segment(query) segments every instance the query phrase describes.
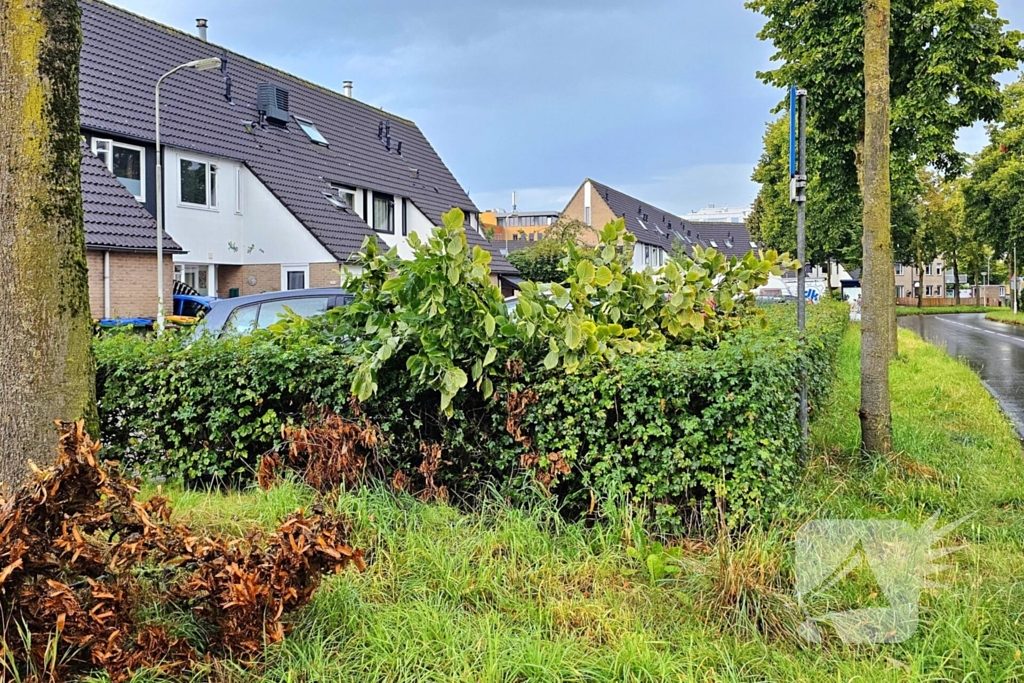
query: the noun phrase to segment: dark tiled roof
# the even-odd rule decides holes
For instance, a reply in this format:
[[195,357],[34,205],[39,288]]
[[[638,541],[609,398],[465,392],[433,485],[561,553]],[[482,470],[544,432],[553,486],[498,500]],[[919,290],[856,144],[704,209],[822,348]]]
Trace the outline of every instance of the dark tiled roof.
[[[81,182],[82,187],[86,243],[88,248],[125,251],[155,251],[157,226],[154,218],[129,192],[83,142],[82,147]],[[182,253],[182,248],[165,233],[163,247],[169,253]]]
[[615,215],[625,218],[627,229],[636,236],[640,243],[658,246],[669,252],[676,243],[683,243],[690,251],[693,245],[699,244],[706,248],[711,247],[711,240],[718,245],[717,250],[729,256],[742,256],[751,250],[749,234],[744,224],[721,224],[691,223],[677,215],[632,197],[601,183],[591,180],[594,191],[604,200]]
[[[414,123],[313,84],[98,0],[81,0],[83,37],[80,87],[82,128],[148,141],[154,140],[153,89],[159,76],[176,66],[202,57],[225,56],[232,87],[232,102],[225,97],[225,83],[219,72],[181,72],[166,80],[161,90],[161,138],[165,144],[242,161],[296,217],[338,260],[345,260],[360,247],[365,237],[376,234],[356,214],[336,208],[322,196],[332,182],[408,197],[436,226],[441,224],[441,214],[453,207],[476,212],[476,207]],[[331,145],[326,148],[313,144],[294,121],[285,128],[269,125],[247,131],[242,122],[259,120],[256,107],[257,85],[267,82],[289,90],[289,113],[311,120]],[[470,234],[469,241],[486,247],[495,257],[491,265],[494,272],[516,272],[486,239]],[[389,126],[392,143],[390,152],[377,134],[380,125]]]

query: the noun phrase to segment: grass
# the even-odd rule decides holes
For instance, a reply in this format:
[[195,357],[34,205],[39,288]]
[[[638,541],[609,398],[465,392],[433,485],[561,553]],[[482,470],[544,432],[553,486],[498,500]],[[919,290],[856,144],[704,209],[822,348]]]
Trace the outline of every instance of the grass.
[[[544,500],[524,510],[493,502],[470,514],[373,489],[341,496],[336,505],[353,518],[356,545],[371,550],[369,569],[331,578],[282,644],[269,648],[261,667],[249,673],[234,665],[200,672],[195,679],[264,682],[403,681],[1012,681],[1024,678],[1024,460],[1015,432],[970,369],[901,330],[901,357],[892,366],[895,441],[898,457],[866,459],[858,455],[858,335],[854,328],[842,346],[836,389],[814,422],[811,464],[786,514],[740,536],[673,542],[663,552],[645,532],[643,515],[627,505],[596,525],[567,522]],[[937,511],[946,522],[975,512],[951,541],[968,547],[957,554],[943,578],[949,587],[924,594],[919,632],[904,645],[846,646],[833,636],[822,645],[806,645],[793,635],[801,617],[792,601],[791,539],[796,528],[810,517],[891,518],[920,525]],[[272,527],[279,517],[313,500],[311,492],[296,484],[230,495],[171,491],[178,519],[209,530],[235,532]],[[855,571],[850,585],[825,598],[833,607],[861,598],[870,585],[867,577]],[[672,569],[653,575],[646,560],[655,554]],[[153,679],[140,673],[135,683]]]
[[987,313],[1001,310],[998,308],[968,305],[962,305],[958,306],[924,307],[919,308],[915,306],[896,306],[896,316],[923,315],[956,314],[963,313]]
[[1001,308],[989,312],[986,316],[987,319],[998,322],[1016,325],[1024,325],[1024,313],[1020,313],[1014,314],[1011,308]]

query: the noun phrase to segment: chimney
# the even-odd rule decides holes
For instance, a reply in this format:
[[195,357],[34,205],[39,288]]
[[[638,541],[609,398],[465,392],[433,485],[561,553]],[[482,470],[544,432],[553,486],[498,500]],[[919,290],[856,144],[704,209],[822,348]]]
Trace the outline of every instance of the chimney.
[[207,36],[208,20],[204,18],[197,18],[196,23],[197,28],[198,32],[198,36],[202,41],[207,42]]
[[352,96],[353,85],[353,81],[349,80],[345,80],[343,83],[343,93],[345,97],[351,98]]

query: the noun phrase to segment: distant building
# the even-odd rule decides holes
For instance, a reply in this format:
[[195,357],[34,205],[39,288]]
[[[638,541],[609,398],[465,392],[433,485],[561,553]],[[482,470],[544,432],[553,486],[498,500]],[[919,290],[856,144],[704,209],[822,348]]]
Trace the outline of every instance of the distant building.
[[[696,245],[714,249],[728,256],[740,257],[758,247],[752,240],[744,223],[704,223],[696,225],[672,213],[649,204],[598,182],[586,179],[561,214],[565,218],[578,220],[596,229],[619,218],[625,219],[626,227],[637,239],[634,249],[634,268],[640,270],[646,267],[661,268],[674,249],[684,249],[690,253]],[[584,241],[596,242],[596,231],[589,235],[583,235]]]
[[707,207],[682,216],[687,221],[703,223],[707,222],[712,223],[741,223],[745,224],[752,211],[752,207],[718,207],[714,205],[710,205]]
[[542,239],[548,227],[558,221],[560,215],[558,211],[524,212],[500,213],[493,211],[487,211],[480,214],[480,221],[482,226],[493,231],[493,239],[497,241],[535,241]]
[[[916,299],[920,292],[924,298],[952,298],[955,292],[956,284],[952,268],[945,264],[942,258],[938,257],[925,266],[923,274],[919,268],[906,264],[898,263],[894,264],[896,295],[896,299]],[[968,289],[968,277],[966,273],[960,273],[960,287],[962,291]]]

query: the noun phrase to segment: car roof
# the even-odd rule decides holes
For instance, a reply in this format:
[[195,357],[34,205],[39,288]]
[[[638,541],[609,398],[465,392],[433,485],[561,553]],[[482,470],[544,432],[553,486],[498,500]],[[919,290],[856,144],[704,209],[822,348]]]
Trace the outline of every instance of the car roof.
[[247,304],[286,299],[301,298],[315,296],[328,296],[349,294],[345,290],[338,288],[318,288],[311,289],[275,291],[224,299],[219,299],[212,303],[216,307],[228,305],[233,309]]

